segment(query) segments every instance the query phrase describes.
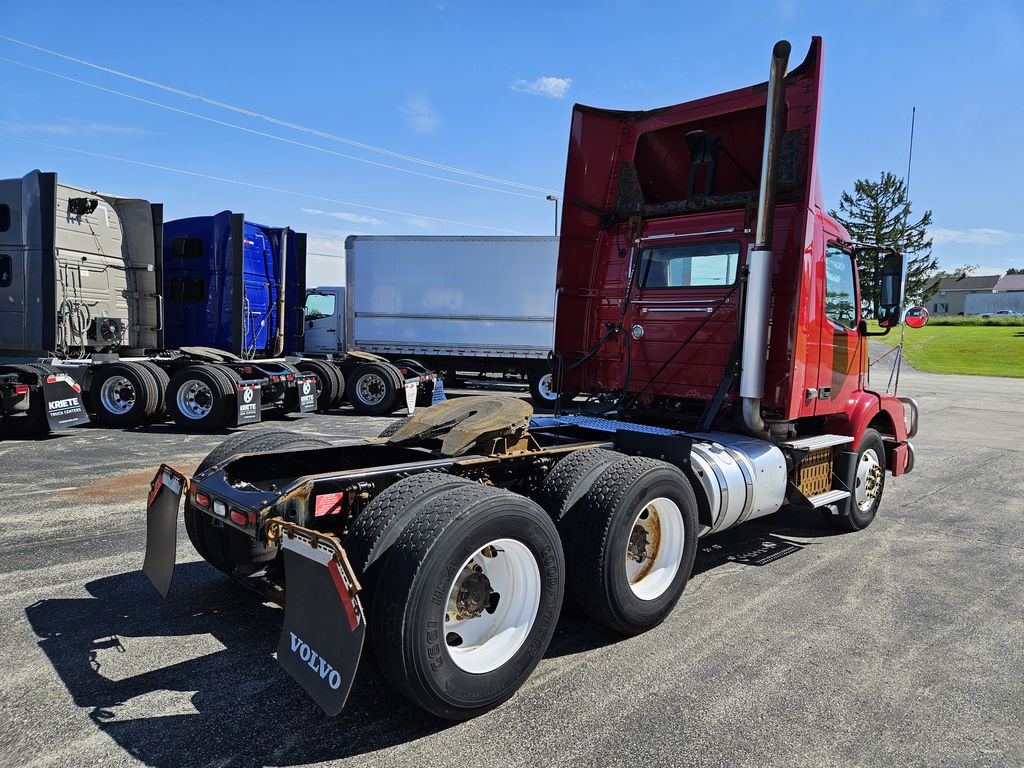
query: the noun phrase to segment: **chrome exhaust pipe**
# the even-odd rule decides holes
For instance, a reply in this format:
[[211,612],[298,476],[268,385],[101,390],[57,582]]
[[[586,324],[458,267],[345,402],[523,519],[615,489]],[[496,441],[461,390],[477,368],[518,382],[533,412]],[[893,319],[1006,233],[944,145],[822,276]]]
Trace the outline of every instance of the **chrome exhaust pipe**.
[[757,437],[768,438],[768,430],[760,412],[760,404],[764,394],[764,379],[770,315],[771,285],[773,267],[772,232],[774,221],[778,159],[783,129],[781,121],[783,111],[785,87],[784,81],[791,49],[790,42],[782,40],[776,43],[773,49],[767,96],[765,132],[755,238],[755,243],[748,253],[748,271],[744,305],[744,318],[740,389],[743,423],[748,432]]

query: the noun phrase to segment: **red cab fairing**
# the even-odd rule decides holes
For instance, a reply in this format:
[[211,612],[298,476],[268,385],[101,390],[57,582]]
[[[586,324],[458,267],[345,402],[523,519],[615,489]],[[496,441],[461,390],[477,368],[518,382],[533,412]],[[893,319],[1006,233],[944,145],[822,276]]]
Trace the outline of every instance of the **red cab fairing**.
[[[736,336],[740,293],[736,286],[752,240],[764,134],[767,90],[765,83],[667,108],[641,112],[615,112],[575,106],[569,145],[557,282],[556,349],[569,365],[595,346],[611,324],[643,335],[632,343],[631,392],[639,392],[691,334],[697,334],[645,390],[640,401],[647,405],[661,398],[698,401],[709,399],[724,374]],[[847,235],[823,213],[815,156],[820,105],[822,44],[814,37],[805,61],[786,76],[774,238],[771,326],[763,406],[784,420],[814,414],[816,403],[806,399],[806,390],[818,388],[820,363],[833,360],[833,340],[823,338],[823,228],[836,238]],[[626,374],[625,345],[620,335],[611,339],[586,364],[565,374],[565,389],[594,392],[621,390]],[[858,377],[860,347],[843,350],[844,367]]]

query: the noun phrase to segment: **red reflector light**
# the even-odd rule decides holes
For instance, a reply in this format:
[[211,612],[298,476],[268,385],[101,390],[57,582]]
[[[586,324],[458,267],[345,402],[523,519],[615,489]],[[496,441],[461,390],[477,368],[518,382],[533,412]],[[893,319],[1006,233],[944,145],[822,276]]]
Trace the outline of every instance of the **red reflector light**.
[[15,395],[27,395],[29,392],[29,386],[24,384],[15,384],[13,390]]
[[314,517],[319,517],[339,513],[341,510],[341,503],[344,493],[333,493],[316,496],[315,505]]
[[253,525],[256,523],[257,517],[255,513],[251,511],[247,512],[248,524]]
[[252,366],[247,366],[243,367],[243,372],[247,375],[253,374],[253,370],[254,370]]
[[232,522],[238,525],[243,526],[247,525],[247,518],[246,514],[237,510],[233,509],[230,512],[229,516]]
[[205,494],[200,492],[196,492],[194,496],[195,503],[199,506],[204,508],[208,508],[210,504],[210,500],[209,496]]
[[279,380],[279,377],[275,375],[270,375],[269,377],[270,381],[271,381],[275,382]]

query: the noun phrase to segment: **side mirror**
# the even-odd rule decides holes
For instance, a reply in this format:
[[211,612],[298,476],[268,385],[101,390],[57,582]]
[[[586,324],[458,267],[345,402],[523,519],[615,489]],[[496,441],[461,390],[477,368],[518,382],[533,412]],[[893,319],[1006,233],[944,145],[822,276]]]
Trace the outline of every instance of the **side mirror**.
[[929,318],[929,313],[924,307],[918,306],[907,309],[905,320],[907,326],[915,329],[924,327],[927,323]]
[[896,327],[900,323],[903,274],[903,258],[901,254],[895,253],[887,253],[882,266],[878,319],[879,327],[888,328]]

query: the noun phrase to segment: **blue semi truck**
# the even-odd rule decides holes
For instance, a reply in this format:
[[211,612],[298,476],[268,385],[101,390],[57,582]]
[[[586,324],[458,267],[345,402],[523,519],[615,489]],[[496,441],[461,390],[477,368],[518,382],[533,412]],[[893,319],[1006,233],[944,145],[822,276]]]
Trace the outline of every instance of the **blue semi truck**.
[[358,413],[379,415],[432,402],[435,398],[436,376],[413,359],[391,361],[381,356],[353,350],[318,351],[303,355],[305,329],[314,325],[315,316],[305,317],[306,235],[287,228],[273,228],[245,220],[245,214],[223,211],[215,215],[166,221],[163,226],[163,288],[166,345],[180,350],[215,349],[248,361],[279,359],[299,373],[315,376],[318,410],[329,410],[347,400]]

